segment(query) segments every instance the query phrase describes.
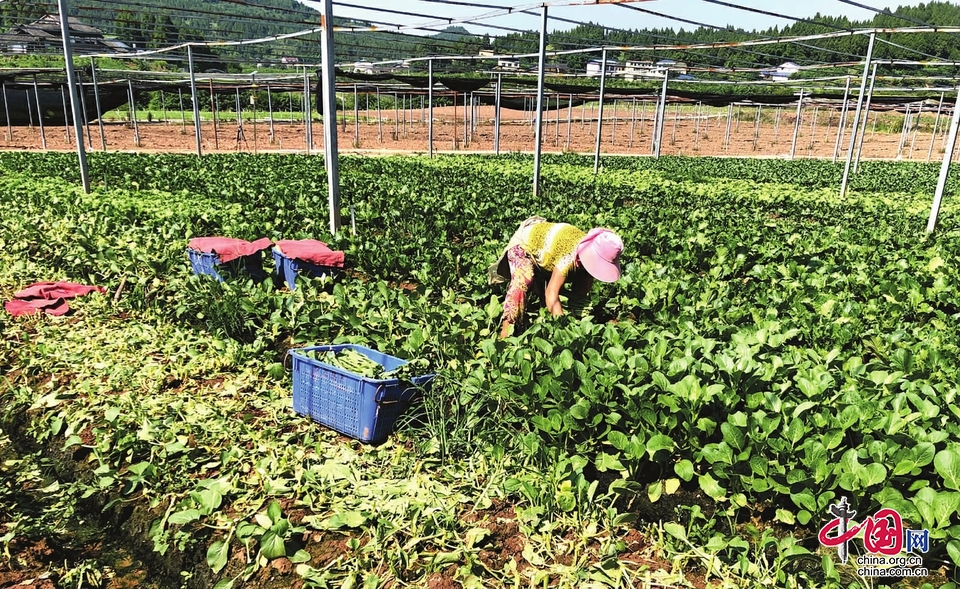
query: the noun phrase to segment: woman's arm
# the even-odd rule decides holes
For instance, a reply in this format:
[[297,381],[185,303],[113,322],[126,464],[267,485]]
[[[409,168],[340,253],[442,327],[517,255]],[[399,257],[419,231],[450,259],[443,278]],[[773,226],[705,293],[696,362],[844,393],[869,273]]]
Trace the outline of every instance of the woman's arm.
[[559,298],[560,291],[566,279],[566,275],[562,270],[554,269],[545,290],[546,305],[554,317],[564,314]]

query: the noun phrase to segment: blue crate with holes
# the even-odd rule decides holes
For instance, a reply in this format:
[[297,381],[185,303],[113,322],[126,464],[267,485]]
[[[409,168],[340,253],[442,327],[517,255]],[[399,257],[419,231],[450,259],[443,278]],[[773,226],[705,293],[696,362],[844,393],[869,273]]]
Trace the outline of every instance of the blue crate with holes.
[[208,275],[219,281],[224,281],[225,275],[236,275],[240,273],[246,273],[258,280],[263,280],[268,276],[263,269],[263,257],[261,252],[239,258],[226,263],[221,263],[218,254],[202,252],[187,247],[187,252],[194,275]]
[[338,352],[349,347],[383,366],[386,371],[392,371],[407,363],[407,361],[360,345],[345,344],[315,346],[290,350],[293,374],[293,409],[298,414],[308,416],[317,422],[345,435],[367,443],[383,442],[393,431],[397,419],[423,392],[435,375],[416,376],[408,382],[394,378],[378,380],[365,377],[307,356],[306,352],[315,352],[319,355],[328,351]]
[[275,247],[273,253],[274,262],[277,274],[284,280],[290,290],[295,290],[296,286],[296,278],[299,273],[314,278],[322,278],[327,277],[334,278],[339,274],[339,269],[335,267],[318,265],[294,258],[290,258],[286,256]]

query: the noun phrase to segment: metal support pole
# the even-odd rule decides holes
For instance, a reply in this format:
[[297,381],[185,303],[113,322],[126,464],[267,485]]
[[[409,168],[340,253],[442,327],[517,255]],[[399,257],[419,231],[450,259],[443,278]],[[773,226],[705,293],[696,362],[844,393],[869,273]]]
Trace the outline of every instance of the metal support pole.
[[700,130],[701,122],[701,116],[702,102],[697,102],[697,111],[695,129],[695,143],[694,150],[699,151]]
[[275,135],[274,120],[272,104],[272,94],[270,85],[268,83],[267,87],[268,109],[269,131],[269,143],[271,144],[275,143]]
[[66,0],[59,0],[58,5],[65,62],[68,84],[70,88],[70,98],[72,106],[74,130],[77,141],[77,150],[84,193],[90,193],[90,183],[86,157],[82,135],[80,110],[81,104],[77,97],[76,77],[71,46],[72,42],[69,31],[68,12],[66,8]]
[[753,147],[751,148],[756,152],[758,143],[760,126],[761,116],[761,108],[763,107],[758,106],[755,120],[754,135]]
[[598,121],[595,146],[595,150],[594,173],[597,174],[599,170],[600,149],[602,134],[603,106],[605,94],[605,88],[607,65],[607,50],[605,46],[601,53],[601,72],[599,98],[598,117]]
[[7,135],[6,139],[9,141],[12,140],[12,125],[9,112],[9,107],[7,93],[6,83],[4,80],[1,85],[2,85],[2,94],[3,98],[5,115],[7,124]]
[[938,106],[935,122],[932,133],[931,140],[926,161],[929,162],[932,156],[935,141],[939,128],[942,109],[944,98],[945,93],[941,93],[941,95]]
[[611,147],[615,146],[616,140],[617,116],[618,102],[615,98],[613,101],[612,108],[613,114],[611,126]]
[[[197,97],[197,91],[192,46],[188,44],[187,48],[188,52],[188,63],[190,80],[193,111],[195,132],[196,147],[198,156],[202,156],[201,139],[202,139],[200,121],[199,105]],[[182,113],[182,105],[181,110]]]
[[655,138],[655,144],[654,157],[658,159],[660,155],[663,132],[665,111],[667,103],[666,102],[667,87],[669,78],[669,68],[664,70],[664,78],[658,112],[657,134]]
[[498,73],[495,91],[494,120],[494,150],[496,155],[500,154],[501,113],[502,81],[502,73]]
[[360,148],[360,141],[359,110],[357,84],[354,84],[354,106],[355,128],[355,133],[354,148]]
[[208,80],[209,85],[210,101],[211,116],[214,133],[215,146],[215,150],[219,150],[219,123],[218,119],[219,115],[219,105],[215,93],[212,78]]
[[134,145],[139,148],[141,144],[141,138],[139,132],[135,102],[135,95],[133,91],[131,79],[128,78],[128,84],[130,108],[131,119],[133,123],[134,133]]
[[90,130],[90,124],[85,96],[85,91],[83,85],[82,75],[78,72],[78,92],[80,99],[82,122],[85,129],[87,143],[86,144],[87,147],[92,147],[92,138]]
[[561,122],[560,117],[560,99],[559,94],[557,94],[555,100],[556,111],[555,116],[555,147],[559,148],[560,130],[560,126]]
[[41,138],[41,143],[42,149],[46,149],[45,132],[43,122],[43,116],[40,104],[38,86],[36,74],[33,74],[33,81],[34,91],[38,116],[39,129]]
[[676,141],[677,128],[680,116],[680,103],[677,103],[675,109],[675,115],[674,119],[672,132],[671,145],[675,145]]
[[841,182],[840,195],[841,199],[845,196],[850,170],[860,124],[861,109],[867,84],[868,73],[870,69],[871,62],[876,33],[870,33],[870,38],[865,63],[860,92],[858,98],[858,104],[854,119],[853,129],[845,166],[843,177]]
[[[378,143],[382,144],[383,140],[382,111],[381,104],[381,97],[380,88],[381,87],[377,86],[377,104],[378,126]],[[431,142],[431,157],[432,155],[432,140]],[[432,91],[432,85],[431,87],[431,93]],[[431,120],[432,123],[432,117]]]
[[394,92],[394,107],[395,115],[394,119],[395,121],[395,125],[394,140],[397,141],[400,139],[400,119],[399,100],[400,100],[398,92]]
[[[310,90],[309,85],[309,76],[305,66],[303,72],[304,76],[303,85],[303,98],[302,109],[304,118],[306,155],[310,155],[313,147],[312,128],[312,116],[310,106],[311,103],[309,95]],[[334,94],[333,103],[334,110],[323,109],[323,117],[324,128],[331,127],[336,128],[336,103]],[[326,168],[328,160],[323,160]],[[332,118],[332,125],[327,121]],[[325,101],[324,106],[329,106]]]
[[160,94],[162,115],[164,124],[168,124],[167,111],[165,101],[165,94],[161,89]]
[[932,205],[931,211],[926,230],[931,233],[935,230],[939,211],[941,206],[943,194],[950,168],[952,158],[956,145],[958,129],[960,125],[960,88],[958,88],[957,100],[954,107],[949,133],[949,137],[947,141],[948,145],[944,155]]
[[64,117],[65,133],[65,139],[68,146],[72,141],[70,130],[71,121],[68,113],[66,89],[65,85],[61,85],[61,94],[62,108]]
[[911,144],[910,151],[907,158],[912,158],[915,146],[917,134],[920,126],[923,110],[923,104],[921,103],[916,115],[916,120],[913,129],[913,135],[911,139]]
[[632,148],[636,125],[636,111],[637,101],[635,97],[632,100],[632,111],[631,120],[630,137],[628,143],[628,148]]
[[[334,41],[332,0],[323,0],[323,11],[321,23],[323,27],[321,47],[322,77],[322,96],[325,106],[324,113],[335,113],[336,105],[336,96],[334,50]],[[329,198],[330,232],[334,235],[340,231],[340,192],[339,179],[338,140],[335,119],[331,122],[326,115],[324,121],[324,155],[327,171]]]
[[252,109],[252,122],[254,138],[254,153],[258,153],[258,140],[257,117],[257,105],[256,107],[257,86],[255,80],[255,73],[251,75],[251,87],[250,101]]
[[[428,62],[428,147],[429,157],[433,158],[434,144],[433,138],[434,132],[434,110],[433,87],[434,83],[433,78],[433,61],[431,58]],[[379,108],[379,93],[378,95],[378,110]],[[498,96],[499,94],[499,83],[498,85]]]
[[724,138],[724,150],[727,150],[729,146],[732,123],[733,107],[732,102],[728,107],[726,126]]
[[94,91],[95,103],[97,111],[97,116],[101,145],[101,149],[105,151],[106,147],[105,133],[103,124],[99,90],[96,75],[96,67],[94,62],[94,58],[91,57],[91,72]]
[[565,145],[565,150],[570,152],[571,142],[572,114],[573,106],[573,99],[572,94],[569,94],[568,102],[567,123]]
[[811,123],[810,138],[810,143],[808,149],[808,153],[812,151],[814,147],[817,122],[818,116],[819,106],[814,106],[814,112]]
[[832,161],[835,162],[839,156],[840,147],[845,130],[848,107],[849,90],[850,88],[851,80],[850,76],[847,76],[845,87],[844,97],[842,107],[835,145],[834,153]]
[[[866,136],[866,127],[868,122],[871,102],[876,79],[877,65],[879,64],[874,63],[872,69],[871,79],[866,98],[864,110],[865,114],[862,128],[860,130],[857,146],[856,154],[853,163],[853,174],[858,172],[861,155]],[[876,117],[874,117],[874,126],[876,123]]]
[[803,89],[801,88],[799,96],[794,128],[790,157],[791,160],[795,158],[795,154],[802,114],[803,96]]
[[907,136],[909,136],[909,129],[911,121],[911,105],[907,104],[905,111],[898,144],[897,156],[899,157],[904,148]]
[[184,105],[183,100],[182,90],[178,88],[178,94],[180,107],[182,127],[181,128],[181,133],[185,135],[186,124],[185,109]]
[[544,109],[544,91],[545,83],[546,49],[548,18],[548,9],[545,3],[542,8],[542,15],[539,50],[538,85],[535,143],[533,189],[534,199],[539,195],[540,173],[541,160],[543,115]]
[[774,138],[773,142],[774,144],[778,143],[779,129],[782,111],[782,107],[777,107],[775,116],[774,129]]

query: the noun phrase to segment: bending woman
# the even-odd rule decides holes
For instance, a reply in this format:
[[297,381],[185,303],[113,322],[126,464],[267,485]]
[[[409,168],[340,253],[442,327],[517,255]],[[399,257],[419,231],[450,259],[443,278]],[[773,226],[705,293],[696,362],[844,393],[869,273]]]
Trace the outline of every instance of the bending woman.
[[622,239],[609,229],[595,228],[586,233],[568,223],[552,223],[541,217],[535,216],[524,221],[513,235],[501,256],[488,270],[490,284],[509,280],[502,321],[501,338],[510,335],[512,327],[522,316],[526,305],[528,294],[538,275],[550,275],[542,294],[546,305],[554,316],[563,315],[563,310],[559,297],[561,286],[570,281],[572,296],[586,298],[595,279],[604,282],[615,282],[620,276],[620,257],[623,247]]

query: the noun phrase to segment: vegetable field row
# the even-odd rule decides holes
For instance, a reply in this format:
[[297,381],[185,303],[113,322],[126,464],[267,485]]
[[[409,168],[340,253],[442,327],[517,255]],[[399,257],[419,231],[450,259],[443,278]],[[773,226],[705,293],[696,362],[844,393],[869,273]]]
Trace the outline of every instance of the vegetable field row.
[[[341,158],[344,206],[355,208],[357,235],[326,236],[326,191],[321,158],[292,156],[161,156],[90,154],[94,193],[81,193],[66,155],[0,155],[0,291],[8,298],[26,283],[62,279],[104,286],[109,294],[78,301],[73,316],[2,321],[0,401],[4,432],[57,450],[57,467],[21,484],[58,487],[46,498],[72,510],[133,507],[154,566],[177,574],[200,562],[187,586],[265,586],[282,563],[309,587],[428,585],[440,578],[466,586],[630,586],[695,578],[724,586],[847,587],[867,583],[816,539],[832,505],[845,496],[861,515],[893,507],[911,529],[930,529],[930,550],[922,556],[935,585],[953,580],[960,557],[960,419],[956,398],[960,377],[957,208],[948,197],[938,234],[924,234],[933,166],[865,163],[846,200],[837,199],[832,163],[694,159],[606,160],[600,176],[579,156],[546,157],[540,201],[530,197],[531,161],[523,157]],[[358,343],[403,358],[423,358],[438,375],[428,399],[404,417],[393,440],[375,449],[349,442],[291,412],[286,349],[321,343]],[[519,222],[531,214],[618,231],[626,245],[622,280],[592,290],[593,314],[553,319],[533,311],[532,326],[518,337],[496,340],[503,291],[487,287],[485,270]],[[294,292],[238,279],[220,283],[191,276],[183,248],[192,236],[321,240],[346,252],[351,270],[335,283],[305,280]],[[17,501],[0,519],[12,531],[0,544],[48,531]],[[656,567],[639,566],[637,541]],[[68,466],[80,473],[72,481],[57,473]]]

